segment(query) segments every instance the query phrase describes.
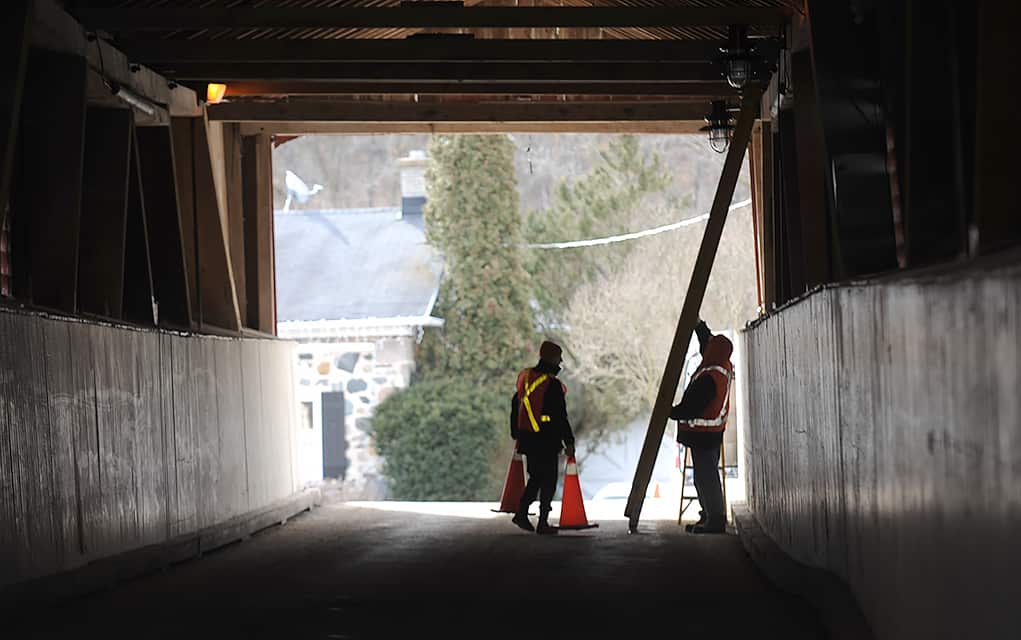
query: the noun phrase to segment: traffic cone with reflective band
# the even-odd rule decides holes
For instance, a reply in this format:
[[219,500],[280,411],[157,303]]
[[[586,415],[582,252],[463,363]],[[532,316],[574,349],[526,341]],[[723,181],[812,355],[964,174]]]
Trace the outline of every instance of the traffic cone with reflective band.
[[561,513],[558,525],[560,529],[575,530],[599,527],[597,523],[589,524],[586,516],[575,457],[571,456],[567,458]]
[[517,513],[525,485],[525,477],[522,459],[522,455],[518,452],[515,445],[515,448],[506,478],[499,509],[493,509],[492,511],[500,513]]

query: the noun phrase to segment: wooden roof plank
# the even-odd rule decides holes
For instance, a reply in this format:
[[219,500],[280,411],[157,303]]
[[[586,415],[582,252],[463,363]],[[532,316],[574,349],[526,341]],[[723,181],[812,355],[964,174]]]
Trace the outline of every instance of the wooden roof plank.
[[468,7],[425,5],[394,8],[362,7],[316,8],[207,8],[109,9],[81,8],[74,11],[75,16],[89,28],[113,31],[156,31],[228,28],[303,28],[364,29],[387,28],[423,29],[434,28],[608,28],[612,27],[657,28],[742,24],[749,25],[780,25],[788,21],[791,10],[781,7]]

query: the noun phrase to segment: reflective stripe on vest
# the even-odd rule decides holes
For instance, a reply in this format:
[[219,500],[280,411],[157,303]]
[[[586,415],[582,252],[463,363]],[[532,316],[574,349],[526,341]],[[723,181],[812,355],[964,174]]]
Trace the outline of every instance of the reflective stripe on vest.
[[719,415],[715,418],[710,419],[706,418],[693,418],[682,421],[682,423],[692,427],[710,428],[719,427],[725,424],[729,410],[730,385],[733,377],[728,370],[720,366],[710,366],[704,368],[697,372],[692,381],[693,382],[702,375],[711,371],[721,374],[727,379],[727,384],[723,403]]
[[[535,389],[549,378],[548,374],[543,374],[530,384],[527,383],[527,375],[522,403],[525,408],[534,432],[539,432],[540,428],[532,409],[529,397]],[[550,418],[546,415],[542,415],[540,418],[542,422],[549,422]]]

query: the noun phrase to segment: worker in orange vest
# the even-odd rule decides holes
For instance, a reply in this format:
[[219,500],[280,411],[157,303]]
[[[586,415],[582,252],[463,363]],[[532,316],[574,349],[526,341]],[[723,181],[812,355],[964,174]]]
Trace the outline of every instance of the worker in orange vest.
[[694,472],[694,482],[701,510],[699,522],[685,527],[688,532],[699,534],[725,533],[726,524],[725,507],[718,467],[720,453],[729,410],[730,389],[733,378],[733,366],[730,359],[733,349],[732,342],[722,335],[713,335],[704,321],[700,320],[696,328],[702,360],[692,377],[682,397],[681,402],[672,408],[670,417],[678,421],[677,442],[691,449]]
[[[557,534],[558,528],[549,525],[548,518],[557,483],[560,452],[564,446],[568,457],[574,456],[574,436],[568,419],[566,407],[566,388],[556,376],[561,369],[562,348],[551,341],[544,341],[540,348],[540,360],[536,366],[522,371],[518,376],[515,393],[511,403],[510,425],[511,435],[517,442],[517,451],[525,456],[528,479],[517,512],[511,521],[520,528],[543,535]],[[538,495],[540,501],[539,520],[535,528],[528,519],[528,509]]]

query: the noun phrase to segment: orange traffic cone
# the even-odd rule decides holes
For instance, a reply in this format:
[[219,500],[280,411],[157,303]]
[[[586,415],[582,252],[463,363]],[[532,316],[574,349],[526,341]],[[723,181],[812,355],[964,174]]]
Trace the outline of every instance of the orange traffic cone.
[[575,457],[571,456],[567,458],[561,513],[558,525],[560,529],[567,529],[571,530],[592,528],[599,527],[597,523],[589,524],[586,516]]
[[658,482],[656,482],[654,492],[653,498],[661,498],[660,491],[660,487]]
[[515,445],[515,449],[506,478],[499,509],[493,509],[492,511],[500,513],[516,513],[520,505],[521,498],[525,487],[525,477],[522,459],[522,455],[518,452]]

